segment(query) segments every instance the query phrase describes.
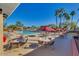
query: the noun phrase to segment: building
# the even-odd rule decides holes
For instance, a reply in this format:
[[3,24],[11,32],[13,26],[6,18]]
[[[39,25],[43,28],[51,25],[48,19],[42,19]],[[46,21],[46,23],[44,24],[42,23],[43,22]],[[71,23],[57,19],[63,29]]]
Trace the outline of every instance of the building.
[[2,55],[3,49],[3,45],[2,41],[3,35],[3,18],[2,9],[0,7],[0,55]]

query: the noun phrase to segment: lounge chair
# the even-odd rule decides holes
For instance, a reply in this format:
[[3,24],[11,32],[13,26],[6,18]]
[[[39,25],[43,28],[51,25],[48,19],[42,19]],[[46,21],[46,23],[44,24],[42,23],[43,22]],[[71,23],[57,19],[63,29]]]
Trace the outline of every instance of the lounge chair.
[[11,45],[10,43],[10,39],[5,46],[4,44],[3,47],[4,51],[9,50],[13,47]]
[[48,47],[54,44],[55,42],[55,41],[51,39],[53,38],[49,38],[49,40],[41,40],[37,41],[39,42],[39,44],[46,46],[44,47]]
[[29,40],[27,39],[25,39],[25,41],[20,42],[22,41],[18,42],[16,39],[18,38],[14,38],[14,39],[8,41],[6,45],[3,46],[4,50],[4,51],[12,49],[15,44],[16,46],[17,47],[22,46],[24,44]]
[[54,46],[55,41],[54,40],[50,40],[47,44],[44,44],[46,48],[47,47]]
[[12,39],[12,41],[10,43],[13,48],[13,45],[17,45],[17,47],[19,47],[26,43],[28,39],[20,38],[16,38]]

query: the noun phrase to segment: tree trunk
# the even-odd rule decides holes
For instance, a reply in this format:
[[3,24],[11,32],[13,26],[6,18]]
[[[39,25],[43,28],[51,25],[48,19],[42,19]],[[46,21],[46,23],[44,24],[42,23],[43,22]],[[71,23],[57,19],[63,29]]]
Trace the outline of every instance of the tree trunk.
[[71,22],[73,22],[73,15],[72,18]]
[[71,30],[71,26],[73,22],[73,15],[72,17],[70,27]]
[[61,29],[61,24],[62,18],[60,18],[59,28],[60,27]]
[[57,21],[57,15],[56,17],[56,29],[58,24]]

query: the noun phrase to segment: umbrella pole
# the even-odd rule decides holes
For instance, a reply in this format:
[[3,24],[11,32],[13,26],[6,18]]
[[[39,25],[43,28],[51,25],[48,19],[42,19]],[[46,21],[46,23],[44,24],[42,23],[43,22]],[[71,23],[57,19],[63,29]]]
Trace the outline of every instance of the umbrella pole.
[[47,31],[46,33],[45,31],[45,41],[46,39]]

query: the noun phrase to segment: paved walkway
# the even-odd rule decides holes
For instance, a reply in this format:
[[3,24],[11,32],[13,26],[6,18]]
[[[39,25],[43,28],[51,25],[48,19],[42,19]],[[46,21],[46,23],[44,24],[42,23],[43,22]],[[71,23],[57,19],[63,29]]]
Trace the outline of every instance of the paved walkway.
[[59,37],[61,38],[56,38],[55,41],[55,47],[53,48],[50,47],[46,48],[43,46],[35,50],[30,53],[25,55],[26,56],[73,56],[73,51],[72,47],[73,49],[72,44],[74,45],[76,43],[72,43],[72,39],[73,40],[71,35],[65,35],[65,38]]

